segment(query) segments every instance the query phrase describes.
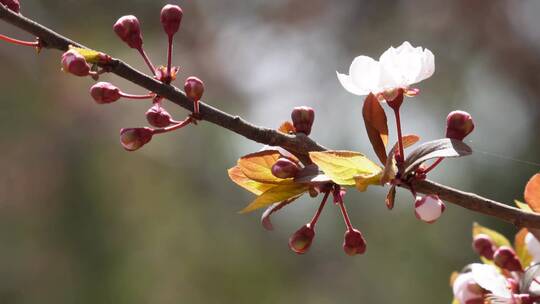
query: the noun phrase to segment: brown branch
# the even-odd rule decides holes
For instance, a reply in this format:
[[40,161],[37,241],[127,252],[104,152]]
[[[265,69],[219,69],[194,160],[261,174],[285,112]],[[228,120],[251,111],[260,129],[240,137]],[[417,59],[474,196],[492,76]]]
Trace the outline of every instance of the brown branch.
[[[255,126],[239,117],[231,115],[204,103],[200,103],[201,119],[215,124],[239,134],[251,140],[264,144],[282,147],[305,159],[310,151],[321,151],[326,149],[303,134],[293,135],[284,134],[272,129]],[[426,180],[427,181],[416,181],[413,185],[418,192],[429,194],[437,194],[444,200],[473,211],[495,217],[520,227],[540,228],[540,214],[529,213],[496,201],[481,197],[473,193],[468,193]],[[193,111],[193,103],[182,91],[175,87],[161,82],[138,71],[122,61],[117,59],[113,59],[111,72],[148,90],[156,93],[189,111]],[[85,47],[81,44],[71,40],[32,20],[15,13],[0,5],[0,19],[38,37],[42,42],[45,48],[56,49],[64,51],[71,45],[79,47]]]

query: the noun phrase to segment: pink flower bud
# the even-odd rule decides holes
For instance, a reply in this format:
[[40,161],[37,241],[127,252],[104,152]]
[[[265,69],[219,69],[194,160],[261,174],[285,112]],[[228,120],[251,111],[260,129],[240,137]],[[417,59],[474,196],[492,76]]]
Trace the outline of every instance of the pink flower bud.
[[194,101],[199,101],[202,97],[204,90],[204,84],[199,78],[192,76],[188,78],[187,78],[185,82],[184,88],[186,95]]
[[476,253],[481,256],[489,260],[492,260],[493,258],[494,253],[496,249],[493,242],[489,236],[484,234],[479,234],[474,237],[473,242],[473,248]]
[[415,203],[415,214],[417,218],[427,223],[434,223],[442,214],[446,208],[444,203],[439,198],[437,195],[427,195],[423,197],[417,196]]
[[505,269],[509,271],[523,271],[523,268],[519,259],[513,249],[507,246],[500,246],[495,252],[493,258],[494,263],[499,267]]
[[70,50],[63,53],[61,61],[63,71],[70,73],[77,76],[88,76],[90,73],[90,67],[83,56],[74,50]]
[[183,14],[182,10],[179,6],[175,5],[168,4],[163,7],[161,11],[160,20],[162,24],[164,30],[168,36],[173,36],[179,29]]
[[6,6],[7,6],[7,8],[17,13],[21,12],[20,11],[20,5],[19,0],[0,0],[0,3]]
[[347,255],[352,256],[357,254],[361,254],[365,253],[367,246],[366,242],[361,232],[355,229],[345,231],[343,246],[344,251]]
[[291,116],[295,130],[298,132],[308,135],[311,133],[312,126],[315,118],[315,112],[311,107],[303,106],[301,107],[295,107],[292,112]]
[[128,151],[134,151],[140,148],[150,141],[152,138],[153,133],[152,129],[144,127],[145,128],[125,128],[121,129],[120,134],[120,138],[122,146]]
[[312,229],[309,223],[303,226],[292,235],[289,240],[289,246],[291,250],[298,254],[303,254],[307,252],[311,245],[314,237],[315,236],[315,232],[313,228]]
[[271,169],[272,174],[277,177],[285,179],[286,178],[290,178],[295,177],[299,170],[300,169],[298,165],[294,162],[286,158],[279,158],[274,164]]
[[136,49],[142,49],[143,40],[139,21],[135,16],[131,15],[127,15],[122,17],[114,24],[113,29],[118,36],[123,41],[128,44],[129,47]]
[[163,128],[169,126],[171,122],[172,118],[171,116],[165,109],[158,105],[153,105],[146,113],[146,118],[149,124],[155,127],[159,128]]
[[472,117],[469,113],[462,111],[452,111],[447,117],[446,137],[459,140],[462,140],[469,134],[474,130],[474,123]]
[[90,88],[90,95],[92,96],[96,103],[101,104],[105,104],[114,102],[121,98],[120,90],[115,86],[110,83],[106,82],[98,82]]

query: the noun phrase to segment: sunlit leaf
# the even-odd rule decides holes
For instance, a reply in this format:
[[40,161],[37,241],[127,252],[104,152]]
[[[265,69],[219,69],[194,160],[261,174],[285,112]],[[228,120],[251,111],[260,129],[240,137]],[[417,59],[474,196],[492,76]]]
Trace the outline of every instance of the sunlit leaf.
[[472,149],[467,145],[461,141],[453,139],[445,138],[424,143],[411,152],[405,161],[405,173],[408,173],[414,170],[425,161],[436,158],[440,158],[459,157],[469,155],[472,153]]
[[276,177],[272,174],[271,169],[273,165],[279,158],[284,156],[276,150],[266,150],[250,154],[243,157],[238,160],[238,166],[245,175],[247,177],[255,181],[263,183],[270,183],[277,184],[292,183],[292,178],[288,179],[283,179]]
[[382,168],[362,154],[357,152],[345,151],[326,151],[322,152],[310,152],[310,158],[331,180],[338,184],[351,186],[356,184],[355,179],[356,176],[369,175],[376,174],[382,171]]
[[367,133],[374,150],[382,164],[385,164],[387,157],[385,148],[388,142],[388,134],[387,117],[377,98],[371,92],[365,99],[362,112]]
[[355,185],[356,189],[362,192],[366,191],[368,186],[371,185],[381,185],[382,169],[381,171],[371,174],[363,174],[355,176],[354,177]]
[[533,212],[534,212],[530,207],[528,204],[521,202],[517,200],[514,200],[515,203],[518,208],[524,211]]
[[484,234],[490,237],[497,248],[498,247],[503,246],[507,246],[511,247],[511,245],[509,241],[506,237],[499,233],[495,231],[480,225],[481,224],[475,223],[473,225],[473,232],[472,230],[473,239],[476,235],[480,234]]
[[458,299],[454,298],[451,304],[461,304]]
[[88,63],[98,63],[101,57],[102,53],[94,50],[84,48],[80,48],[72,46],[69,46],[70,50],[73,50],[83,56]]
[[529,205],[534,212],[540,212],[540,173],[537,173],[529,180],[525,188],[524,195],[525,202]]
[[309,185],[301,184],[282,184],[272,188],[266,191],[259,196],[246,207],[239,213],[245,213],[253,211],[257,209],[265,207],[270,205],[274,203],[284,201],[300,195],[309,189]]
[[286,121],[282,123],[278,129],[278,131],[279,131],[286,134],[295,133],[296,131],[293,124],[289,121]]
[[521,263],[524,267],[526,267],[531,264],[532,258],[532,257],[528,250],[525,242],[525,238],[526,236],[529,232],[526,228],[522,228],[515,236],[514,245],[515,250],[518,257]]
[[277,186],[277,184],[260,183],[251,179],[246,176],[238,166],[229,169],[228,174],[231,180],[240,186],[249,191],[257,195],[259,195],[271,188]]
[[294,179],[295,184],[296,183],[307,183],[311,184],[316,183],[327,183],[332,181],[331,179],[320,171],[317,165],[313,164],[310,164],[302,169],[296,176]]
[[[396,143],[389,153],[385,165],[381,179],[381,184],[385,184],[389,182],[394,178],[397,173],[398,169],[396,165],[395,154],[398,148],[398,143]],[[413,145],[420,140],[419,136],[412,134],[410,135],[406,135],[402,137],[402,141],[404,149],[409,147]]]
[[277,211],[278,211],[295,200],[301,196],[301,195],[294,197],[278,203],[275,203],[268,207],[262,215],[261,218],[261,224],[265,229],[270,231],[273,230],[273,225],[271,221],[271,215]]

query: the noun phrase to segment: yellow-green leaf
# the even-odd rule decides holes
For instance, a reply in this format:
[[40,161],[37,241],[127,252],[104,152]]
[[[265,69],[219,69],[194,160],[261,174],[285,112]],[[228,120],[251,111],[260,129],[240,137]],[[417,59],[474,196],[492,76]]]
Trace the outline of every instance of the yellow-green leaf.
[[520,201],[516,200],[514,200],[515,203],[518,208],[524,211],[533,212],[534,212],[530,207],[529,205]]
[[458,299],[454,298],[451,304],[461,304]]
[[507,246],[511,247],[511,245],[509,241],[506,237],[499,233],[493,230],[487,228],[477,223],[473,223],[473,239],[476,235],[480,234],[484,234],[490,237],[497,248],[498,247],[503,246]]
[[259,196],[246,207],[239,213],[245,213],[253,211],[257,209],[265,207],[270,205],[273,203],[280,202],[300,195],[305,192],[309,189],[309,185],[299,184],[285,184],[281,185],[278,185],[266,191]]
[[366,191],[368,186],[371,185],[381,185],[381,183],[382,171],[381,171],[371,174],[367,174],[355,176],[354,179],[356,188],[361,192],[362,192]]
[[357,152],[345,151],[326,151],[322,152],[310,152],[310,158],[329,178],[337,184],[351,186],[356,184],[355,177],[360,176],[367,176],[377,174],[382,172],[382,168],[362,154]]
[[525,238],[529,231],[525,228],[523,228],[515,235],[514,246],[515,250],[518,257],[523,267],[528,267],[532,261],[532,257],[528,250],[526,245],[525,242]]
[[280,158],[284,156],[276,150],[266,150],[250,154],[243,157],[238,160],[238,166],[245,175],[248,178],[258,182],[264,183],[281,184],[288,183],[292,183],[292,178],[287,179],[283,179],[276,177],[272,174],[271,169],[274,163]]
[[228,174],[231,180],[240,186],[249,191],[257,195],[259,195],[271,188],[272,188],[278,185],[274,184],[267,184],[258,182],[251,179],[246,176],[238,166],[229,169]]
[[99,61],[102,57],[102,53],[94,50],[84,48],[80,48],[72,46],[69,46],[70,50],[73,50],[83,56],[88,63],[98,63]]

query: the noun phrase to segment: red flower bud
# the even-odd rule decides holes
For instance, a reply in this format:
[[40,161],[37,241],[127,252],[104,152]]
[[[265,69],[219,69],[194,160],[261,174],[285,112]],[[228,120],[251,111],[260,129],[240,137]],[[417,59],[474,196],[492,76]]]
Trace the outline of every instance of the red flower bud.
[[523,268],[519,259],[513,249],[507,246],[501,246],[495,251],[493,259],[494,263],[499,267],[505,269],[509,271],[523,271]]
[[21,12],[20,11],[20,5],[19,0],[0,0],[0,3],[6,6],[7,6],[7,8],[17,13]]
[[311,133],[312,126],[315,118],[315,112],[311,107],[303,106],[301,107],[295,107],[292,112],[291,116],[295,130],[298,132],[308,135]]
[[307,252],[311,245],[314,237],[315,236],[315,232],[313,228],[312,229],[309,223],[303,226],[292,235],[289,240],[289,246],[291,250],[298,254],[303,254]]
[[120,90],[115,86],[110,83],[106,82],[98,82],[90,88],[90,95],[92,96],[96,103],[101,104],[105,104],[114,102],[121,98]]
[[116,22],[113,27],[114,32],[118,35],[120,39],[129,45],[129,47],[136,49],[142,49],[143,40],[139,21],[135,16],[131,15],[127,15],[120,18]]
[[175,5],[167,4],[162,8],[160,18],[164,30],[168,36],[173,36],[179,29],[183,14],[182,10],[179,6]]
[[365,253],[367,246],[366,242],[361,232],[355,228],[351,230],[347,230],[344,237],[343,248],[347,255],[352,256],[357,254],[361,254]]
[[427,223],[434,223],[442,214],[445,210],[445,204],[439,198],[437,195],[427,195],[423,197],[418,195],[415,202],[415,214],[417,218]]
[[155,127],[159,128],[163,128],[169,126],[171,122],[172,118],[171,116],[165,109],[158,105],[153,105],[146,113],[146,118],[149,124]]
[[125,128],[121,129],[120,134],[120,138],[122,146],[128,151],[134,151],[142,147],[152,139],[153,131],[152,129],[144,127],[145,128]]
[[469,134],[474,130],[474,123],[472,117],[469,113],[462,111],[452,111],[447,117],[446,137],[459,140],[462,140]]
[[481,256],[489,260],[492,260],[493,258],[494,253],[496,249],[493,242],[489,236],[484,234],[479,234],[474,237],[473,242],[473,248],[476,253]]
[[70,50],[63,53],[61,61],[63,71],[70,73],[77,76],[88,76],[90,73],[90,67],[83,56],[74,50]]
[[277,177],[285,179],[286,178],[291,178],[295,177],[297,173],[298,173],[300,168],[299,167],[296,163],[286,158],[279,158],[274,164],[271,169],[272,174]]
[[184,88],[186,95],[194,101],[199,101],[202,97],[204,90],[204,84],[199,78],[192,76],[188,78],[187,78],[185,82]]

